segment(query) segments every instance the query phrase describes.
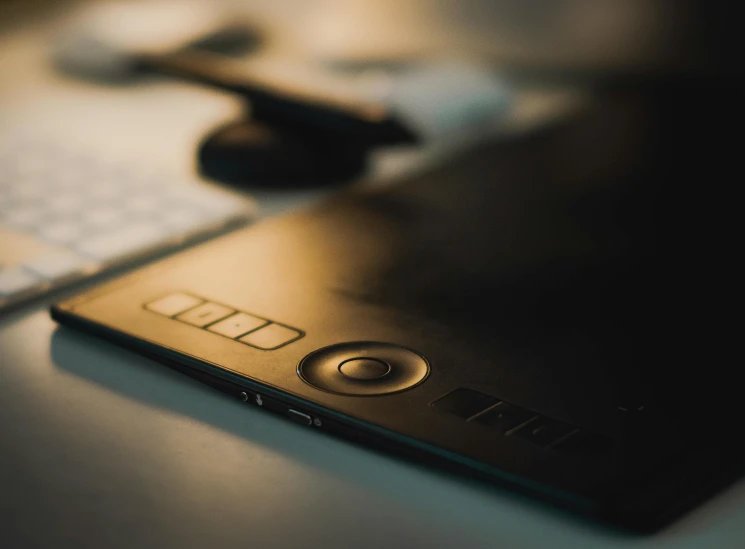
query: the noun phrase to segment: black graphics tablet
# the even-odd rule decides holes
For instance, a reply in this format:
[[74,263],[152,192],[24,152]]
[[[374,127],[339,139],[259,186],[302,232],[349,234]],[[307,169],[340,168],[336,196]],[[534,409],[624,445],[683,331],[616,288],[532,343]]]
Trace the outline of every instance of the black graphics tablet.
[[740,366],[721,357],[723,335],[711,334],[717,319],[707,305],[725,295],[716,241],[703,231],[712,227],[706,206],[737,157],[735,145],[717,138],[717,106],[688,113],[690,102],[701,90],[673,95],[657,90],[603,93],[579,114],[526,135],[485,144],[436,169],[387,187],[349,189],[306,211],[287,214],[198,247],[53,307],[56,321],[103,338],[175,368],[246,402],[286,416],[312,429],[335,434],[530,495],[604,522],[641,531],[658,528],[735,478],[745,463],[739,390],[731,372]]

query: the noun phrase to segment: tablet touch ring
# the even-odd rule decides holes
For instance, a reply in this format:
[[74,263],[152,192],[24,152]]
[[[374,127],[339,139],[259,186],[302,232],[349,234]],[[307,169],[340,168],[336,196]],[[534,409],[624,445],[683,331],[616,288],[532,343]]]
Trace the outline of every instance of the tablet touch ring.
[[425,358],[412,350],[394,344],[377,342],[348,342],[318,349],[305,357],[298,366],[297,373],[307,383],[319,389],[336,394],[360,396],[372,396],[390,394],[406,390],[423,382],[429,374],[430,367]]

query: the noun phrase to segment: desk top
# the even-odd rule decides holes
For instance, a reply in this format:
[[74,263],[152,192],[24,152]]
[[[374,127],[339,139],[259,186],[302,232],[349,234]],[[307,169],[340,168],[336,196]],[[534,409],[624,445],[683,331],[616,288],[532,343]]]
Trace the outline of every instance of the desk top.
[[[325,436],[237,402],[150,361],[72,331],[58,328],[48,316],[49,301],[34,304],[0,319],[0,547],[109,547],[379,547],[389,545],[412,547],[599,548],[745,548],[745,482],[739,482],[663,532],[651,537],[631,536],[607,530],[514,495]],[[44,68],[41,36],[30,30],[4,37],[0,68],[0,123],[4,128],[28,119],[46,120],[48,128],[63,130],[73,115],[86,138],[137,155],[159,150],[159,162],[190,174],[194,135],[234,115],[239,105],[227,97],[171,83],[152,84],[125,90],[101,90],[91,85],[58,80]],[[256,194],[266,212],[273,213],[317,199],[319,192],[284,195],[269,192]],[[136,141],[127,129],[139,127]],[[144,124],[154,131],[141,132]]]

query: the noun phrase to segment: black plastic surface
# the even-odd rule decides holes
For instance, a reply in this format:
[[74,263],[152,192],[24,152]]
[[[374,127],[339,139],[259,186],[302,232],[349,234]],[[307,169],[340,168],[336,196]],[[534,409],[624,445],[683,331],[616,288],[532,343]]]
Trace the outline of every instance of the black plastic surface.
[[[722,352],[730,338],[712,304],[731,303],[727,261],[739,248],[727,240],[726,216],[706,199],[703,182],[727,182],[738,169],[739,145],[718,138],[719,124],[742,99],[726,86],[714,89],[690,86],[607,93],[575,118],[519,139],[486,144],[446,166],[385,189],[349,191],[311,210],[273,219],[178,256],[159,266],[54,308],[55,318],[133,348],[244,386],[261,396],[264,407],[285,414],[289,405],[338,426],[340,432],[509,486],[597,518],[635,529],[656,529],[743,471],[745,453],[736,433],[742,422],[741,387],[732,382],[733,357]],[[362,398],[304,382],[297,374],[298,365],[318,351],[354,341],[387,343],[427,358],[429,375],[405,390]],[[141,305],[176,289],[298,327],[306,336],[270,353],[145,311]],[[467,418],[439,410],[430,403],[457,389],[469,389],[496,399],[501,403]],[[358,350],[329,362],[334,373],[344,358],[381,356]],[[706,112],[689,109],[705,97],[710,99]],[[370,380],[356,380],[360,387],[372,387]],[[539,421],[554,431],[539,431]]]

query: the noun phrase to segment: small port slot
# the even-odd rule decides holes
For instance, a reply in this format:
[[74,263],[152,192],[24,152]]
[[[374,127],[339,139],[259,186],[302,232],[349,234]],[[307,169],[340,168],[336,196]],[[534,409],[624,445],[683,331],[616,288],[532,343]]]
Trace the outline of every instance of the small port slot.
[[303,413],[293,409],[288,409],[288,417],[294,421],[301,424],[310,426],[312,423],[312,419],[310,415]]

